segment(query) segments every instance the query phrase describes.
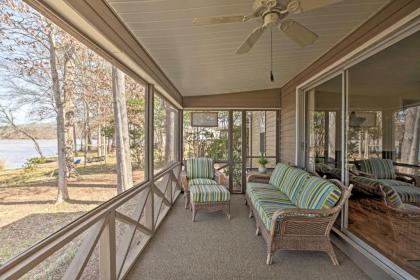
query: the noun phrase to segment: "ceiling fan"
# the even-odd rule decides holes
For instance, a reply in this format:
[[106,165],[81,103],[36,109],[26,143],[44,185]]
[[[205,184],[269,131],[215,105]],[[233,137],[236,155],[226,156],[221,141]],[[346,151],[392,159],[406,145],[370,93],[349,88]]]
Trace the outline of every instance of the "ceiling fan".
[[262,20],[262,25],[256,28],[250,33],[246,39],[236,51],[236,54],[243,54],[249,52],[267,28],[276,27],[299,45],[302,47],[313,44],[319,36],[301,24],[291,19],[285,19],[291,14],[296,14],[319,8],[341,1],[342,0],[255,0],[252,9],[252,14],[248,16],[240,15],[203,18],[196,18],[192,21],[194,25],[205,25],[229,23],[242,22],[246,22],[253,19]]

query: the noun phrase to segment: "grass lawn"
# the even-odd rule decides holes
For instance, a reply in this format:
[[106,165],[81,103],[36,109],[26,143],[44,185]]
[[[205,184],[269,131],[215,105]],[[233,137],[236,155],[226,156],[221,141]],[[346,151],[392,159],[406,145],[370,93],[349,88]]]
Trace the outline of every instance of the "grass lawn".
[[[94,207],[116,195],[116,184],[117,180],[115,166],[115,158],[110,158],[106,164],[92,163],[85,167],[81,166],[77,168],[78,177],[69,179],[68,188],[70,201],[58,204],[55,202],[57,194],[56,180],[56,162],[42,164],[29,174],[22,169],[0,171],[0,263],[21,252],[40,240],[46,237]],[[134,182],[141,182],[143,178],[143,171],[139,170],[133,172]],[[66,260],[66,255],[71,254],[71,250],[63,250],[60,256],[54,256],[56,264],[58,259]],[[42,271],[46,272],[58,270],[55,268],[49,268],[43,267]],[[55,279],[53,272],[48,278]],[[38,278],[31,274],[29,278],[34,279]],[[44,276],[38,279],[45,279]]]

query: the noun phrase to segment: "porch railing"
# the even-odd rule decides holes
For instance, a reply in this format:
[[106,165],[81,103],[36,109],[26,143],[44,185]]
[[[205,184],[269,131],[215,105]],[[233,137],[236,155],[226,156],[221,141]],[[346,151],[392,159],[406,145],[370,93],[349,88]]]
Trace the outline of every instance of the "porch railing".
[[67,265],[62,277],[64,279],[80,279],[89,261],[93,254],[98,255],[98,266],[100,279],[123,279],[127,274],[146,245],[152,237],[181,192],[180,178],[181,164],[176,163],[154,176],[153,180],[142,183],[124,192],[105,202],[43,240],[35,244],[27,250],[4,263],[0,268],[0,279],[17,279],[33,269],[55,253],[78,238],[78,245],[74,255]]

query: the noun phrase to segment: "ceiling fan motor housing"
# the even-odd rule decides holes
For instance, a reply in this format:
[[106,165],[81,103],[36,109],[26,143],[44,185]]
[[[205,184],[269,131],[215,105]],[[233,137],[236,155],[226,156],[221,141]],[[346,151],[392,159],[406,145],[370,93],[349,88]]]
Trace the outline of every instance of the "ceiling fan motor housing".
[[252,13],[254,17],[262,17],[266,14],[271,11],[273,12],[277,11],[280,15],[280,12],[286,10],[288,2],[290,1],[278,0],[255,0],[253,6]]

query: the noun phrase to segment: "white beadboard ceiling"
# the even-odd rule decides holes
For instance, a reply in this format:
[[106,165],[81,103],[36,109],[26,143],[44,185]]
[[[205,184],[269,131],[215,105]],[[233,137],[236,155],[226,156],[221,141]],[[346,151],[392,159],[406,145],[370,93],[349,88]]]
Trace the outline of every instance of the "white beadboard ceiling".
[[252,30],[260,24],[256,21],[206,26],[192,26],[192,18],[197,17],[250,14],[253,0],[106,0],[143,46],[184,96],[193,96],[277,88],[283,85],[370,17],[389,1],[385,0],[346,0],[329,6],[290,17],[298,21],[317,33],[320,37],[314,45],[302,49],[278,31],[273,30],[273,70],[276,82],[271,83],[269,78],[270,56],[270,32],[266,32],[248,54],[235,56],[234,52]]

